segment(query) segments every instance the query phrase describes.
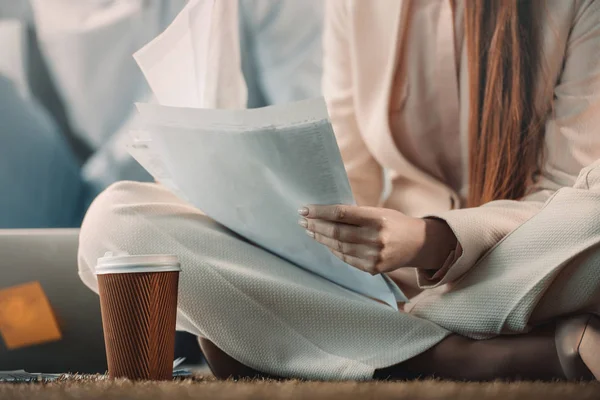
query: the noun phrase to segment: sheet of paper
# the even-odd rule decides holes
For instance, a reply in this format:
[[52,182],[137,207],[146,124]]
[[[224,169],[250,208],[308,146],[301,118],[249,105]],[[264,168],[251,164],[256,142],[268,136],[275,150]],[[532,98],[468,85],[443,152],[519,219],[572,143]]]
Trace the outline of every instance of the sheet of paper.
[[247,100],[246,86],[241,69],[241,60],[239,43],[238,1],[191,0],[166,30],[133,55],[160,104],[170,106],[209,108],[244,108]]
[[189,202],[186,194],[182,192],[172,180],[166,166],[157,152],[152,149],[152,141],[149,137],[147,132],[139,130],[130,131],[130,141],[126,146],[129,153],[141,166],[153,176],[155,180],[159,182],[181,198],[182,199]]
[[405,301],[405,297],[389,279],[382,276],[373,276],[343,263],[320,244],[311,239],[297,223],[298,219],[297,209],[304,204],[353,204],[354,200],[323,100],[317,99],[286,105],[250,110],[215,110],[168,107],[155,104],[137,104],[150,139],[150,147],[165,165],[161,179],[169,179],[175,186],[177,191],[184,193],[187,200],[218,222],[260,246],[302,267],[351,290],[383,301],[396,308],[396,300]]

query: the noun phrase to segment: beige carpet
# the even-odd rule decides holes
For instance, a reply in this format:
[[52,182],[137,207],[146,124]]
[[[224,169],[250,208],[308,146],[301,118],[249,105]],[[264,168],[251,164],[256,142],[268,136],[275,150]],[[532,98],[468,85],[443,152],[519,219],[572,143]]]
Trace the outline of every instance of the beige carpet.
[[540,399],[547,400],[562,399],[573,400],[600,399],[600,383],[505,383],[501,382],[485,383],[461,383],[437,381],[397,382],[370,382],[366,383],[348,382],[333,382],[329,383],[290,381],[283,382],[263,381],[218,382],[211,378],[200,378],[164,383],[134,383],[127,381],[99,381],[91,377],[81,377],[48,384],[0,384],[0,400],[21,400],[38,399],[42,400],[99,399],[147,400],[154,399],[166,400],[211,399],[337,399],[341,400],[368,399],[408,399],[412,400],[427,399],[500,399],[504,400],[519,399]]

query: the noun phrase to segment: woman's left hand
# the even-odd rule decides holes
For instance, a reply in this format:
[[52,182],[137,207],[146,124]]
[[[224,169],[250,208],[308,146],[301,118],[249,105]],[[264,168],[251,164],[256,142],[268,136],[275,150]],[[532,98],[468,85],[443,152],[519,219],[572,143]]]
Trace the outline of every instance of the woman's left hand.
[[346,263],[372,274],[388,272],[404,267],[415,267],[428,270],[435,270],[440,268],[450,252],[456,247],[457,240],[452,231],[443,220],[414,218],[392,209],[343,205],[310,205],[297,210],[301,216],[299,224],[305,228],[308,235],[329,248],[331,252]]

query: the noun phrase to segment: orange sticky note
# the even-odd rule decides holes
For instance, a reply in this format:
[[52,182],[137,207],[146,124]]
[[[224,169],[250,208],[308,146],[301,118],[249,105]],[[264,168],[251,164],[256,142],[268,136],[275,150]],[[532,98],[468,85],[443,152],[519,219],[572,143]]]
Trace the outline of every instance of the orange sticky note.
[[0,290],[0,333],[8,349],[13,349],[62,339],[61,333],[48,299],[38,281],[28,283]]

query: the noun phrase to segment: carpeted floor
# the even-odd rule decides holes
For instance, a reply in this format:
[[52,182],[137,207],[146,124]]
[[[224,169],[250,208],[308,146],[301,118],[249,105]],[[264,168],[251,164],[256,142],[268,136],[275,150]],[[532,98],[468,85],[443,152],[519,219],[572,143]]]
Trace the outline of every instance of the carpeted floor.
[[365,383],[349,382],[311,382],[289,381],[284,382],[262,381],[218,382],[211,378],[199,378],[163,383],[119,381],[98,381],[91,377],[80,377],[53,383],[11,384],[0,384],[0,400],[27,400],[31,399],[50,400],[114,399],[137,400],[239,399],[304,399],[325,400],[383,399],[437,400],[446,399],[477,400],[500,399],[504,400],[523,399],[541,399],[545,400],[564,399],[575,400],[600,399],[600,383],[506,383],[502,382],[484,383],[463,383],[436,381],[396,382],[369,382]]

